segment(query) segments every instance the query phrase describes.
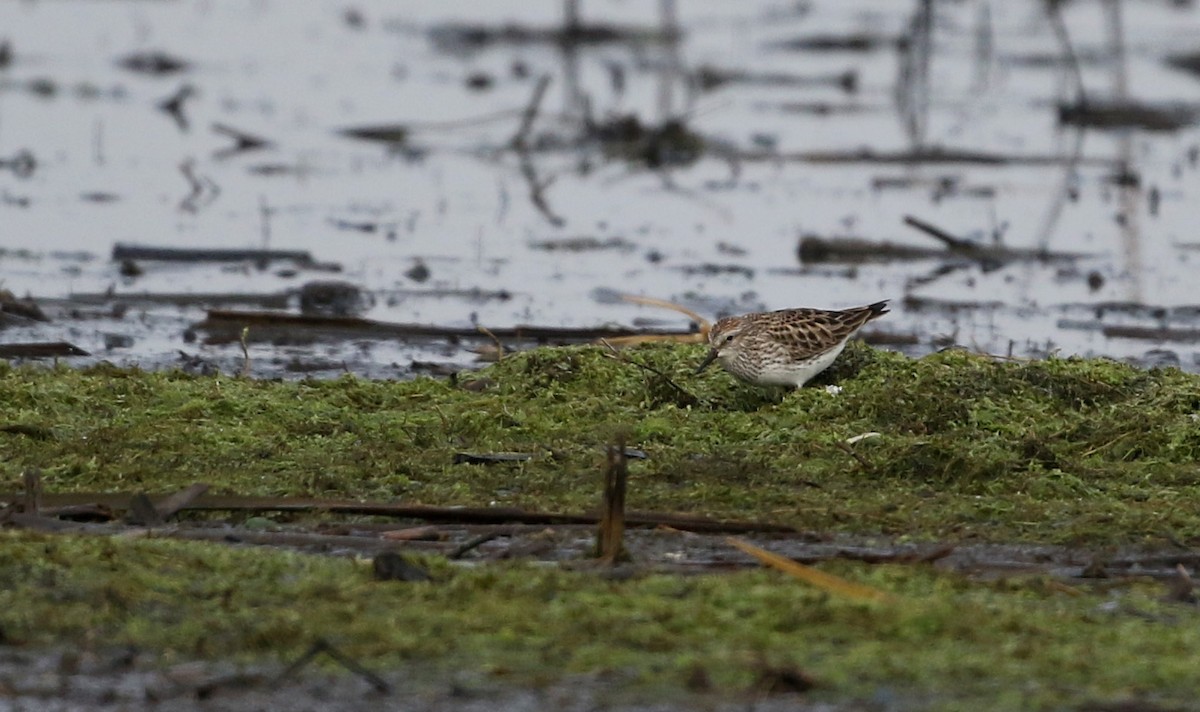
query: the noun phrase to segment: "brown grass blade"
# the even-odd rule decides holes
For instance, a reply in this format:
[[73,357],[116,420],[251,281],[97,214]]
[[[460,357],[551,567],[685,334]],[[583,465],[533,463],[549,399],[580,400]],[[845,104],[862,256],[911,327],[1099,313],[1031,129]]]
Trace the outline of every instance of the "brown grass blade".
[[758,547],[738,538],[730,537],[727,542],[758,560],[765,565],[778,569],[798,579],[832,594],[847,598],[862,600],[887,601],[894,600],[894,596],[882,590],[853,582],[799,563],[791,559]]

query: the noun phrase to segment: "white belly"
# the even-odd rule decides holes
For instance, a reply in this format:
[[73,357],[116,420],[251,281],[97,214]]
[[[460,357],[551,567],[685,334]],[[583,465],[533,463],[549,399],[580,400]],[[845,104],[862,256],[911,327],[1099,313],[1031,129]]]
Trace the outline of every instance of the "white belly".
[[846,340],[834,348],[807,362],[779,365],[763,371],[759,376],[758,382],[765,385],[775,385],[799,387],[830,366],[837,357],[844,350]]

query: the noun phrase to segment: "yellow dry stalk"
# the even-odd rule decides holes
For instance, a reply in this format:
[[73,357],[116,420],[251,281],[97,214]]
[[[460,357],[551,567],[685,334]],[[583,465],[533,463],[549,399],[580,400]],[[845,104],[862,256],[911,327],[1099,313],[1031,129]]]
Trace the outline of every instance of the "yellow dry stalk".
[[640,305],[658,307],[678,312],[690,318],[699,325],[699,331],[692,334],[665,334],[657,335],[653,334],[616,337],[608,337],[602,340],[615,347],[624,347],[647,343],[706,343],[711,325],[710,321],[684,306],[665,300],[649,297],[623,294],[619,296],[624,301]]

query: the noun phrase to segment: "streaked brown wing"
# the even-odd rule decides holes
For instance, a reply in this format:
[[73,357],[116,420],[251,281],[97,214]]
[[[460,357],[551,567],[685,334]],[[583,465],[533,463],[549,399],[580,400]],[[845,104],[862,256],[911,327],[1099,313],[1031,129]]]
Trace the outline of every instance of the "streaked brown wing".
[[771,314],[772,318],[765,328],[772,337],[788,345],[795,360],[804,360],[816,356],[836,346],[873,317],[878,315],[879,311],[869,306],[844,310],[828,310],[805,308],[778,311]]

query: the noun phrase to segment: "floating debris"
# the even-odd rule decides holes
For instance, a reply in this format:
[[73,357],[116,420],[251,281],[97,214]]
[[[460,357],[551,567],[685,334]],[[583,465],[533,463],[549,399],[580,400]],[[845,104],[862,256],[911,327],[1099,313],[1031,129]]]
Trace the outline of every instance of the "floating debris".
[[304,315],[321,315],[344,316],[357,315],[370,306],[370,298],[356,285],[348,282],[336,280],[319,280],[304,284],[299,291],[300,312]]
[[118,243],[113,248],[112,261],[134,260],[178,262],[244,262],[267,263],[274,261],[292,261],[306,266],[316,264],[310,252],[303,250],[242,249],[232,248],[181,248],[146,246]]
[[340,135],[361,140],[379,142],[395,145],[403,145],[408,141],[409,130],[405,125],[399,124],[380,125],[348,128],[336,131]]
[[30,359],[81,356],[89,356],[90,353],[67,342],[34,342],[36,343],[0,344],[0,358],[25,358]]
[[9,158],[0,158],[0,169],[7,169],[11,171],[16,178],[27,178],[32,175],[37,165],[37,161],[31,151],[23,149],[18,151]]
[[189,84],[183,84],[175,93],[159,102],[156,107],[171,117],[181,131],[186,131],[189,127],[189,122],[184,110],[184,105],[186,101],[195,96],[196,92],[195,88]]
[[495,44],[512,45],[541,44],[569,46],[620,43],[660,43],[677,41],[681,34],[674,28],[656,29],[596,23],[586,24],[568,22],[561,26],[541,28],[512,24],[497,27],[478,24],[450,23],[434,27],[428,35],[438,50],[454,53],[476,52]]
[[1120,338],[1168,342],[1191,342],[1200,341],[1200,329],[1192,328],[1181,328],[1116,325],[1102,327],[1101,331],[1104,336],[1110,338]]
[[158,293],[142,292],[72,293],[66,300],[67,304],[114,304],[114,309],[118,306],[123,310],[134,304],[143,307],[156,306],[195,307],[201,306],[248,305],[269,309],[286,309],[294,295],[295,291],[268,293],[244,293],[228,292],[206,293],[200,292]]
[[945,257],[946,253],[944,249],[931,248],[899,244],[887,241],[878,241],[857,237],[822,237],[807,233],[800,239],[797,251],[799,261],[806,264],[813,263],[856,263],[882,261],[936,259]]
[[491,89],[495,83],[495,79],[491,74],[484,72],[473,72],[467,76],[464,82],[466,88],[475,91],[485,91]]
[[1194,74],[1200,75],[1200,52],[1193,52],[1193,53],[1170,55],[1165,60],[1168,65],[1177,69]]
[[214,123],[211,128],[213,132],[234,139],[234,145],[214,152],[214,158],[222,159],[235,155],[272,147],[272,141],[220,123]]
[[651,168],[667,166],[684,166],[692,164],[702,156],[707,144],[702,136],[688,129],[683,120],[671,119],[657,126],[643,124],[635,114],[614,117],[604,122],[589,127],[588,137],[601,143],[605,155],[636,163],[642,163]]
[[117,65],[127,70],[137,73],[155,76],[160,76],[182,72],[190,68],[190,62],[162,51],[152,50],[150,51],[132,53],[117,60]]
[[775,42],[767,46],[772,49],[813,52],[842,52],[865,53],[883,49],[894,49],[901,48],[903,41],[898,37],[862,33],[841,35],[813,35]]
[[675,268],[687,275],[713,276],[724,275],[736,275],[752,280],[755,274],[755,269],[746,266],[733,264],[724,264],[704,263],[696,265],[685,265]]
[[1099,102],[1090,100],[1073,104],[1066,104],[1058,106],[1058,118],[1060,124],[1102,129],[1118,129],[1137,128],[1149,131],[1175,131],[1194,124],[1200,121],[1200,106],[1178,104],[1155,105],[1126,102]]
[[104,347],[106,351],[110,351],[129,348],[135,344],[135,340],[133,336],[128,334],[104,333],[103,335]]
[[0,328],[7,322],[4,316],[13,317],[15,321],[31,321],[46,322],[50,321],[38,304],[30,298],[18,299],[8,290],[0,289]]
[[626,252],[636,249],[636,245],[621,237],[612,237],[604,239],[586,236],[582,237],[543,240],[530,242],[529,247],[534,250],[572,252],[584,252],[614,250]]
[[937,259],[942,260],[968,260],[994,266],[1016,261],[1065,261],[1087,257],[1082,253],[1056,252],[1032,248],[1017,248],[1000,245],[975,243],[949,234],[912,216],[906,216],[905,223],[915,227],[924,234],[940,241],[946,246],[941,249],[920,247],[883,241],[875,241],[857,237],[841,237],[825,238],[810,234],[800,238],[797,253],[801,263],[858,263],[884,261]]
[[723,69],[709,65],[702,65],[695,73],[695,80],[702,90],[710,91],[728,84],[736,84],[781,87],[816,87],[827,86],[836,87],[847,93],[855,93],[859,82],[858,72],[853,69],[834,74],[806,75],[778,72],[751,72],[744,70]]
[[353,317],[317,316],[268,311],[209,310],[205,321],[193,325],[192,329],[209,333],[204,343],[217,344],[241,341],[243,328],[251,327],[246,338],[252,341],[268,341],[280,338],[296,338],[303,335],[310,339],[369,338],[447,339],[452,341],[501,339],[507,342],[522,342],[564,344],[589,342],[626,336],[688,336],[693,332],[635,329],[616,327],[574,328],[564,327],[521,326],[489,329],[487,334],[474,327],[453,327],[385,322]]
[[418,283],[425,283],[431,276],[431,271],[424,261],[418,258],[412,267],[405,271],[404,275],[411,280]]

